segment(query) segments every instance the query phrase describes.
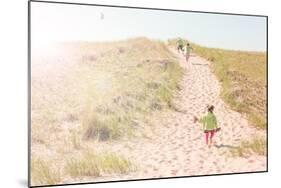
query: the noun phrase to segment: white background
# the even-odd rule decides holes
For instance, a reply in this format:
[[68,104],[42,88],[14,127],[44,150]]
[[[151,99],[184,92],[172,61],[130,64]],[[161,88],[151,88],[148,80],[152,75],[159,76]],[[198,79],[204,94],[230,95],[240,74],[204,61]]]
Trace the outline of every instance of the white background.
[[[218,176],[194,178],[185,178],[164,180],[98,184],[67,187],[94,187],[103,188],[122,187],[126,188],[154,187],[225,187],[229,188],[236,187],[266,187],[270,184],[275,184],[280,185],[280,171],[281,151],[280,147],[281,131],[280,117],[279,113],[280,109],[280,73],[281,63],[280,56],[281,52],[280,45],[280,13],[280,7],[277,0],[180,0],[176,1],[166,0],[140,0],[136,1],[124,0],[77,0],[75,1],[101,4],[118,5],[137,6],[142,7],[195,10],[219,12],[226,12],[269,15],[269,173],[225,176]],[[0,55],[0,124],[0,187],[26,187],[27,181],[27,0],[2,0],[0,7],[0,44],[1,48]]]

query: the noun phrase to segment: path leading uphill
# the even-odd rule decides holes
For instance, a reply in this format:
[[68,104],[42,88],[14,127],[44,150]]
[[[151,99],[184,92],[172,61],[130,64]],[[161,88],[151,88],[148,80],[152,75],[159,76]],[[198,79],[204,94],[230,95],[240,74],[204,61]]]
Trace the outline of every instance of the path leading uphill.
[[[186,63],[184,57],[176,52],[173,48],[171,51],[179,61],[185,72],[181,84],[181,89],[175,101],[175,104],[178,110],[168,114],[164,114],[159,118],[154,120],[157,125],[149,138],[125,143],[115,143],[110,147],[114,151],[130,158],[138,165],[138,170],[128,175],[112,177],[108,177],[108,180],[155,178],[163,177],[229,173],[238,172],[261,171],[266,170],[266,156],[252,155],[248,157],[233,157],[229,155],[229,150],[234,147],[238,146],[242,139],[247,139],[252,138],[258,135],[262,136],[266,133],[257,130],[248,125],[248,121],[239,113],[233,111],[224,103],[220,97],[220,84],[210,69],[208,61],[194,54],[190,58],[188,63]],[[194,115],[201,116],[205,113],[207,104],[211,104],[215,106],[214,114],[216,114],[219,125],[222,129],[215,137],[216,145],[210,148],[205,145],[202,129],[202,125],[193,122]],[[99,181],[106,181],[107,177],[103,177],[94,180]]]

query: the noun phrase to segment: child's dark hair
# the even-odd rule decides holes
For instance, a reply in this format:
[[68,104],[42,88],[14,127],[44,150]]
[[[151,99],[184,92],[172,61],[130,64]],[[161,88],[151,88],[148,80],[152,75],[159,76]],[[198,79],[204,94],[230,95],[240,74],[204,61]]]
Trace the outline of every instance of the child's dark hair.
[[208,106],[210,105],[207,106],[209,112],[211,112],[212,113],[214,109],[214,106],[212,105]]

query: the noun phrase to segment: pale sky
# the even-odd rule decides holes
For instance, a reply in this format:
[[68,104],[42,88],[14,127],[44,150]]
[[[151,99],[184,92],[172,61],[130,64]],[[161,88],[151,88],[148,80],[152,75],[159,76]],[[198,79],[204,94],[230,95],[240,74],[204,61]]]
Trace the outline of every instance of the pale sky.
[[193,42],[204,46],[228,49],[255,51],[266,51],[266,17],[261,17],[213,14],[184,12],[121,8],[77,5],[31,2],[31,39],[33,47],[48,43],[71,41],[111,41],[143,36],[148,38],[165,40],[180,37],[188,39]]

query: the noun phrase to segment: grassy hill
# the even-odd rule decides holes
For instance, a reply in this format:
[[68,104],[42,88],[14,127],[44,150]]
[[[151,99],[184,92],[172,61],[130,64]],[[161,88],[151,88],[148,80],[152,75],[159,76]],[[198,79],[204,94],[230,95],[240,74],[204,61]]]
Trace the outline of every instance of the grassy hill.
[[163,42],[150,40],[145,38],[137,38],[124,41],[97,43],[78,42],[59,44],[57,54],[52,55],[45,52],[43,56],[33,57],[32,62],[32,168],[32,183],[37,184],[50,184],[64,181],[59,177],[78,176],[85,176],[90,175],[99,176],[105,173],[126,172],[133,166],[125,157],[108,151],[101,151],[89,152],[86,143],[96,141],[103,142],[132,137],[136,133],[141,132],[144,126],[149,126],[149,120],[153,113],[162,110],[168,110],[172,108],[171,100],[178,89],[178,84],[182,75],[182,70],[171,53]]

